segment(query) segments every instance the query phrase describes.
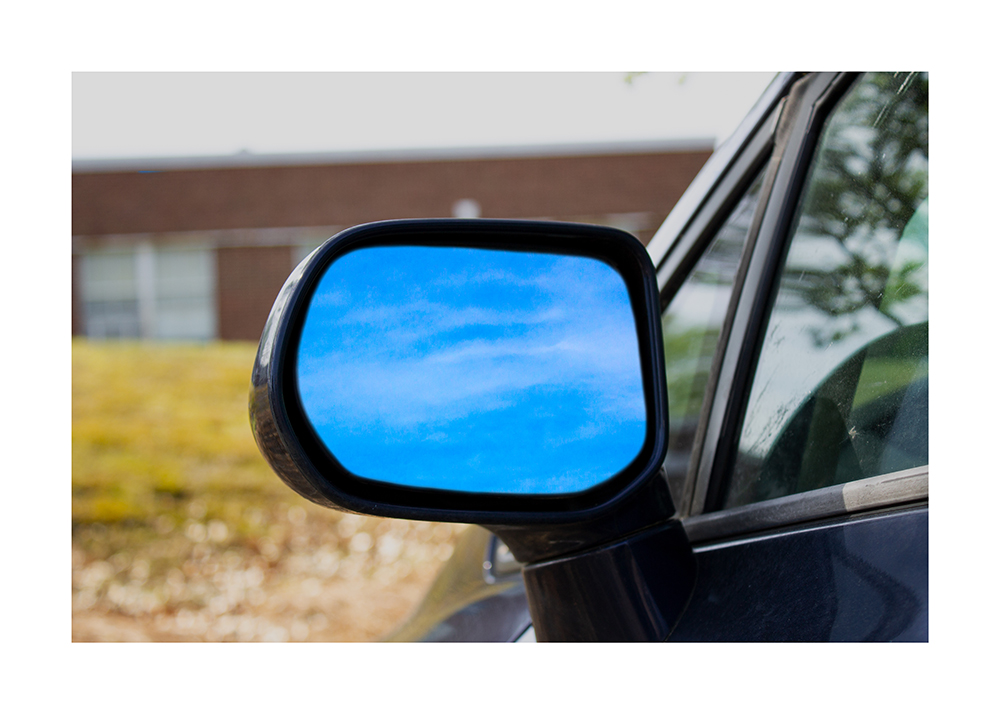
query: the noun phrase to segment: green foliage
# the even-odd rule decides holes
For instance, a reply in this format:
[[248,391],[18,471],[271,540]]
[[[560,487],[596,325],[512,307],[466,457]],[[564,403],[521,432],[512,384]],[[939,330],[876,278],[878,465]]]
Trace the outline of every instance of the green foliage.
[[713,326],[706,330],[699,326],[680,331],[672,328],[671,321],[664,318],[664,340],[665,362],[668,367],[667,371],[668,385],[669,415],[672,420],[678,420],[697,418],[708,379],[708,369],[712,353],[718,340],[718,329]]
[[[821,269],[790,270],[784,288],[799,293],[805,302],[833,317],[851,317],[870,305],[898,323],[903,324],[889,308],[926,290],[913,280],[921,265],[909,266],[892,276],[892,285],[888,285],[900,236],[928,194],[928,82],[926,76],[915,73],[875,73],[869,75],[846,96],[825,131],[823,145],[801,211],[799,232],[830,239],[842,251],[839,266],[823,265]],[[831,333],[817,332],[814,336],[817,346],[840,340],[858,329],[857,321],[849,320]]]

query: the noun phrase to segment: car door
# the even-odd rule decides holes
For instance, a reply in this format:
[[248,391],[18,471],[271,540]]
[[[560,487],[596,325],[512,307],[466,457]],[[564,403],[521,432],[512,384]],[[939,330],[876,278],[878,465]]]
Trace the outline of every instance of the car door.
[[[659,281],[669,410],[669,446],[662,471],[695,557],[698,573],[687,605],[668,640],[928,640],[928,385],[927,76],[917,73],[779,75],[731,139],[715,153],[648,247]],[[413,625],[400,632],[403,639],[533,639],[523,584],[510,568],[503,569],[502,544],[476,528],[467,536],[470,567],[449,563]]]
[[699,208],[670,221],[649,246],[659,265],[671,425],[666,474],[698,562],[698,579],[688,608],[669,638],[676,640],[927,640],[927,382],[927,76],[915,73],[785,75],[734,138],[731,155],[700,200]]

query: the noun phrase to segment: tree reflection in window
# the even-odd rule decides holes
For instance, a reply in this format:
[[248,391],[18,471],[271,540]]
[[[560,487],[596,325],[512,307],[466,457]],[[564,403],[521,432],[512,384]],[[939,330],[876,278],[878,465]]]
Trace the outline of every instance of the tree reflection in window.
[[733,506],[926,464],[928,86],[927,75],[914,73],[867,74],[849,91],[827,123],[800,207],[756,370],[725,506]]

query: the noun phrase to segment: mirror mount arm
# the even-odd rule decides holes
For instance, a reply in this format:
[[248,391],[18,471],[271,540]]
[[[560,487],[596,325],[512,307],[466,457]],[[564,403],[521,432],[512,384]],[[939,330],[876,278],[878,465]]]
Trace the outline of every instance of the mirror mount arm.
[[487,525],[525,566],[523,572],[527,596],[538,641],[662,641],[667,638],[683,613],[695,585],[696,569],[694,555],[682,525],[677,518],[662,470],[619,507],[590,522],[547,526]]
[[592,551],[526,566],[522,572],[537,641],[663,641],[667,639],[686,608],[694,588],[696,572],[695,561],[684,530],[679,521],[672,520]]

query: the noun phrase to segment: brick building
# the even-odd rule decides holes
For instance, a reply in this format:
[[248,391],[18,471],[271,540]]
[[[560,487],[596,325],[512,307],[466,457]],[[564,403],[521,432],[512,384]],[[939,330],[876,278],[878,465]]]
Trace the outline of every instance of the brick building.
[[647,243],[711,153],[711,141],[577,147],[295,156],[238,155],[230,157],[144,161],[74,162],[72,180],[73,334],[98,338],[129,337],[200,340],[257,340],[276,294],[294,265],[325,239],[347,227],[376,220],[451,216],[548,219],[612,225],[629,231]]

